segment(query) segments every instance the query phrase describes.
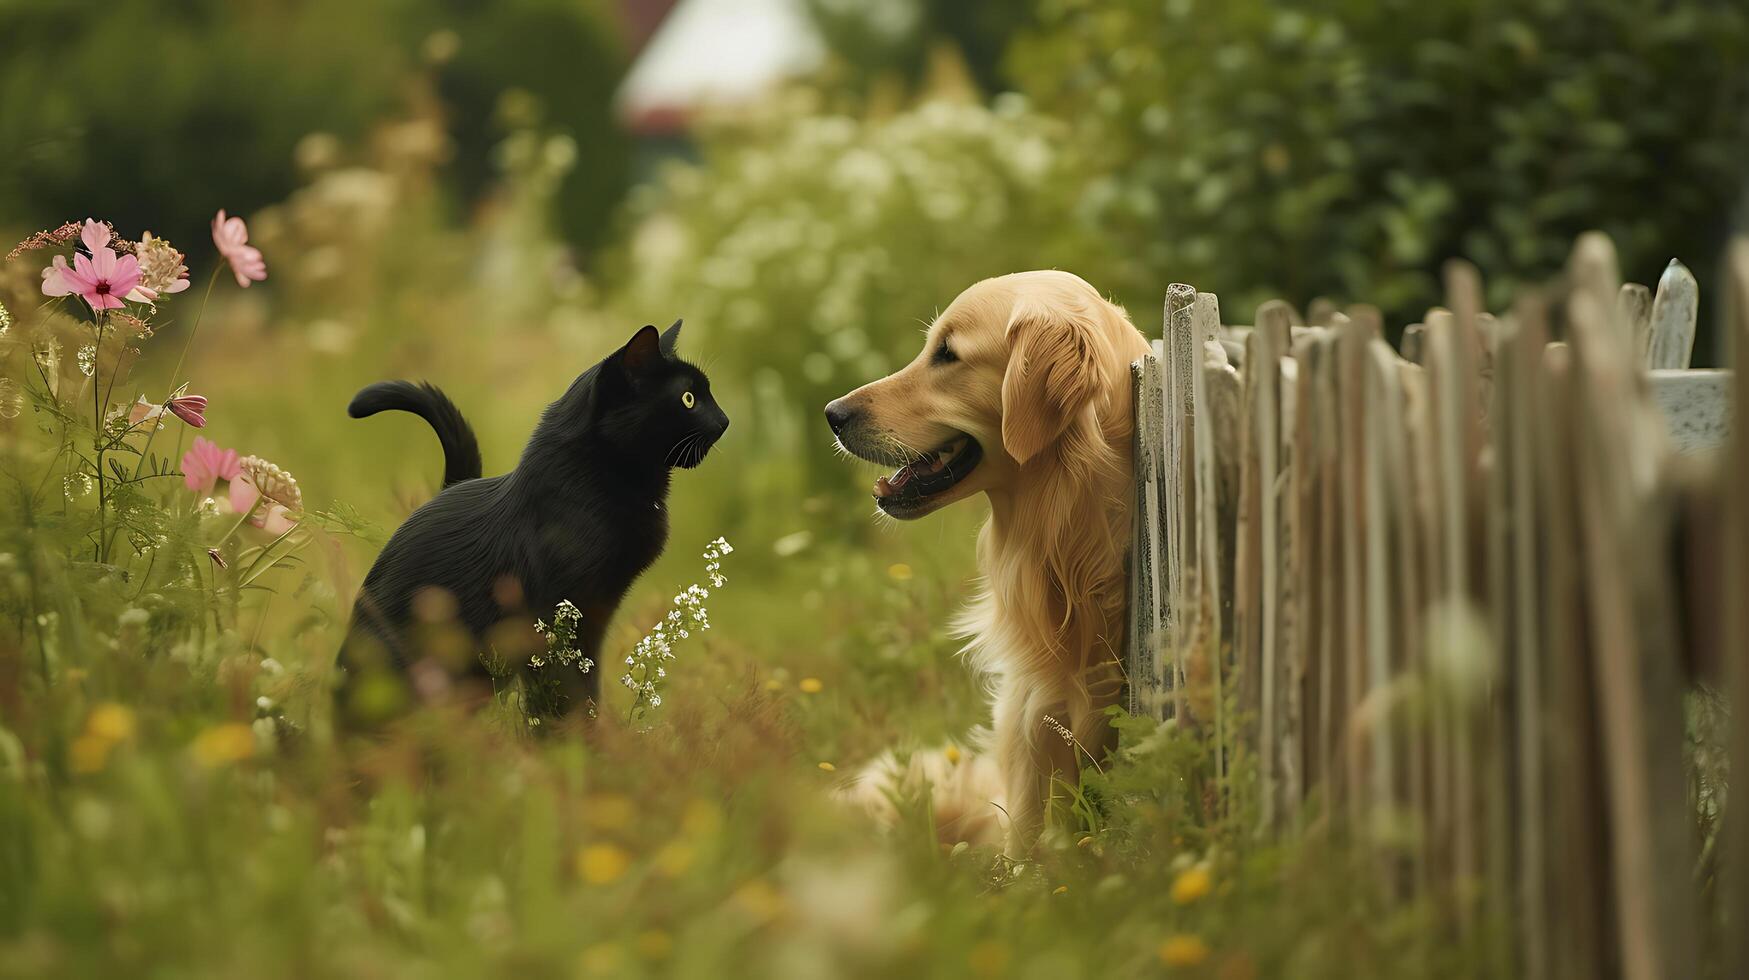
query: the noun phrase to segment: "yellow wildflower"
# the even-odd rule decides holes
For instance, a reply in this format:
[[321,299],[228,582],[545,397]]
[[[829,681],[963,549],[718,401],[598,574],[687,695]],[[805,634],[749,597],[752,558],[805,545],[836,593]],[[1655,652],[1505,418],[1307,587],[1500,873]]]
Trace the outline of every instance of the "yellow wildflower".
[[1069,890],[1068,885],[1060,885],[1052,891],[1052,895],[1059,895],[1066,894]]
[[695,799],[688,802],[684,810],[681,822],[682,829],[689,837],[698,838],[711,836],[721,828],[722,816],[720,807],[712,801],[701,799]]
[[1171,892],[1172,898],[1177,904],[1186,905],[1196,901],[1208,894],[1212,886],[1211,876],[1205,867],[1198,865],[1181,872],[1174,881]]
[[685,872],[693,863],[696,851],[692,845],[683,841],[673,841],[660,848],[654,855],[654,865],[659,872],[668,877],[677,877]]
[[611,844],[594,844],[584,847],[578,854],[576,864],[579,875],[589,884],[602,885],[615,881],[627,871],[630,865],[630,857],[620,848]]
[[957,765],[960,761],[962,757],[961,751],[957,746],[949,744],[945,749],[944,754],[947,760],[950,764]]
[[605,794],[592,797],[585,802],[583,810],[583,819],[586,824],[598,830],[618,830],[630,826],[636,817],[636,808],[631,800],[625,796],[617,794]]
[[648,930],[639,934],[636,941],[638,951],[645,959],[656,960],[665,959],[671,953],[673,946],[673,940],[666,932],[659,930]]
[[135,716],[132,710],[122,705],[113,703],[103,703],[94,708],[88,718],[86,728],[90,735],[113,743],[128,740],[135,734]]
[[823,771],[828,773],[836,771],[836,766],[830,762],[823,761],[818,763],[818,768]]
[[201,765],[211,768],[248,759],[255,752],[255,736],[250,726],[242,723],[226,723],[206,730],[196,737],[191,748],[194,757]]
[[913,570],[908,564],[902,563],[896,563],[889,566],[888,571],[889,577],[895,581],[907,581],[913,578]]
[[1011,958],[1009,949],[993,941],[985,940],[974,945],[968,953],[968,966],[972,974],[979,977],[996,977],[1004,974]]
[[1160,960],[1167,966],[1188,968],[1198,966],[1207,959],[1210,951],[1205,942],[1199,937],[1193,934],[1179,934],[1168,937],[1160,946],[1158,952]]
[[106,739],[90,734],[82,734],[74,739],[69,748],[69,763],[75,773],[95,773],[105,768],[113,743]]
[[752,918],[760,922],[765,922],[776,918],[784,911],[785,903],[783,896],[767,882],[762,879],[751,879],[736,891],[733,896],[733,902]]
[[594,944],[585,948],[580,958],[583,971],[592,975],[617,975],[620,971],[622,956],[619,946],[609,942]]
[[815,694],[823,691],[823,684],[820,679],[812,677],[802,679],[798,683],[798,689],[804,693],[809,694]]

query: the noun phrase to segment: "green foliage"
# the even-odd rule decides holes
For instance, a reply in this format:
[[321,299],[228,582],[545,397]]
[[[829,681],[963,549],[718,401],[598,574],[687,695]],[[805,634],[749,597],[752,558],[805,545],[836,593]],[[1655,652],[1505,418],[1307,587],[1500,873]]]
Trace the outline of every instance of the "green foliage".
[[[207,511],[167,464],[127,508],[142,537],[119,536],[108,562],[90,561],[99,492],[58,478],[86,473],[91,386],[69,355],[34,373],[46,331],[69,346],[94,327],[73,312],[45,314],[34,294],[45,252],[0,268],[0,294],[20,318],[0,340],[0,363],[17,399],[0,403],[0,976],[639,976],[804,975],[812,977],[1129,975],[1160,970],[1163,957],[1203,957],[1206,970],[1348,978],[1357,956],[1378,964],[1425,963],[1446,944],[1435,930],[1403,927],[1420,907],[1386,915],[1333,849],[1303,854],[1256,842],[1250,811],[1217,807],[1205,734],[1120,718],[1129,751],[1058,812],[1048,843],[1022,864],[982,847],[939,848],[923,822],[883,837],[831,795],[852,768],[891,746],[931,752],[977,719],[985,701],[945,626],[967,587],[973,507],[942,514],[930,527],[847,543],[831,507],[775,505],[759,466],[713,453],[700,472],[676,474],[673,548],[634,588],[605,641],[614,670],[652,623],[670,623],[675,586],[698,577],[698,548],[720,532],[736,538],[736,587],[721,591],[720,544],[707,559],[711,624],[666,663],[661,710],[629,725],[641,696],[614,684],[587,743],[566,722],[532,738],[524,699],[502,697],[475,714],[420,710],[382,738],[340,745],[329,725],[329,672],[352,588],[347,551],[367,561],[382,532],[430,493],[438,452],[418,419],[353,422],[339,409],[359,383],[389,373],[452,379],[491,459],[512,458],[536,411],[580,369],[624,339],[625,319],[586,311],[587,292],[549,275],[538,292],[502,289],[497,272],[549,263],[554,249],[529,222],[552,183],[530,172],[513,205],[466,234],[434,226],[422,174],[328,173],[285,205],[251,216],[277,291],[218,289],[186,365],[212,403],[207,436],[270,453],[302,477],[305,546],[243,588],[241,580],[279,553],[263,533]],[[478,320],[526,302],[550,311],[482,337]],[[727,329],[685,339],[697,357],[734,356]],[[138,343],[148,358],[177,355],[162,332]],[[1192,872],[1213,884],[1195,896],[1177,885]],[[101,379],[125,363],[107,355],[94,362]],[[114,386],[124,405],[137,384],[126,374]]]
[[1088,179],[1080,201],[1083,216],[1121,246],[1102,280],[1154,301],[1172,279],[1220,293],[1232,322],[1248,322],[1255,303],[1279,295],[1302,305],[1318,295],[1379,304],[1401,326],[1437,300],[1439,263],[1459,255],[1479,264],[1498,303],[1517,285],[1558,271],[1577,232],[1600,227],[1614,238],[1628,273],[1649,281],[1674,254],[1702,271],[1711,268],[1728,221],[1727,203],[1740,194],[1749,123],[1741,108],[1749,91],[1749,9],[1735,0],[1700,0],[1675,4],[1644,0],[1538,0],[1532,3],[1321,0],[1284,5],[1256,0],[1216,3],[1187,0],[1042,0],[1040,29],[1011,52],[1012,72],[1043,109],[1071,121]]
[[628,180],[630,144],[612,117],[611,96],[625,65],[616,27],[600,3],[589,0],[500,0],[489,5],[456,0],[313,0],[309,2],[200,0],[71,0],[59,3],[0,2],[0,198],[0,212],[9,226],[45,227],[99,213],[129,228],[149,227],[204,254],[204,220],[219,207],[245,214],[286,196],[298,183],[299,142],[314,133],[353,147],[387,118],[409,112],[410,94],[431,83],[443,105],[443,140],[416,150],[452,156],[443,178],[461,206],[471,205],[498,186],[493,149],[509,132],[537,125],[570,138],[576,163],[557,196],[557,219],[567,239],[582,246],[599,245]]
[[[1702,76],[1742,52],[1742,16],[1722,3],[1492,6],[1466,0],[1437,9],[1328,0],[1283,14],[1252,0],[1233,5],[1045,2],[1043,32],[1008,61],[1037,103],[927,104],[886,119],[787,113],[709,138],[700,165],[677,167],[638,200],[605,298],[550,232],[589,239],[574,192],[614,193],[617,136],[600,120],[598,6],[561,0],[482,2],[0,3],[0,215],[45,223],[90,214],[194,244],[218,204],[247,213],[273,278],[245,294],[222,284],[186,366],[213,403],[206,436],[267,455],[299,474],[307,508],[300,537],[277,542],[183,489],[173,435],[105,437],[77,353],[93,326],[71,303],[45,313],[37,284],[45,252],[0,267],[0,299],[16,320],[0,339],[0,976],[1025,976],[1474,976],[1479,960],[1444,929],[1452,906],[1392,900],[1337,839],[1290,847],[1259,833],[1254,761],[1210,731],[1118,716],[1122,752],[1060,795],[1044,845],[1020,864],[985,848],[938,848],[921,817],[884,838],[831,797],[853,768],[889,748],[935,752],[987,709],[947,627],[971,580],[974,504],[871,535],[860,477],[825,451],[819,405],[914,355],[921,322],[979,276],[1061,266],[1129,295],[1143,327],[1169,278],[1223,290],[1235,320],[1258,294],[1345,294],[1417,310],[1444,255],[1471,253],[1500,278],[1559,260],[1574,223],[1610,229],[1633,270],[1691,248],[1729,195],[1734,95],[1707,95]],[[489,473],[509,468],[541,407],[639,324],[676,317],[737,425],[700,471],[675,475],[670,552],[634,585],[605,640],[615,674],[719,533],[736,542],[736,588],[711,596],[710,628],[667,663],[662,711],[633,727],[639,696],[614,684],[589,742],[566,727],[535,738],[508,696],[473,715],[421,710],[379,742],[338,746],[327,723],[329,673],[358,577],[389,530],[434,491],[439,450],[418,418],[346,419],[351,392],[380,377],[428,377],[451,392],[479,431]],[[466,194],[492,187],[497,203],[458,224],[429,157],[360,149],[383,117],[406,118],[401,82],[439,91]],[[106,346],[94,373],[119,380],[109,405],[162,396],[200,290],[169,303],[157,337]],[[1702,837],[1710,834],[1725,789],[1712,714],[1696,712],[1693,749]],[[940,18],[1031,17],[1003,4],[927,4],[928,33],[957,36]],[[341,138],[297,190],[292,145],[315,129]]]
[[[534,127],[568,138],[574,147],[574,164],[559,184],[553,204],[559,233],[568,241],[590,248],[604,243],[612,229],[611,212],[620,202],[630,178],[631,144],[612,113],[612,97],[626,66],[618,25],[609,16],[611,5],[601,0],[495,0],[487,5],[469,0],[433,0],[419,8],[420,21],[431,29],[425,44],[456,152],[450,174],[464,201],[477,199],[495,185],[500,171],[493,149],[512,131]],[[443,50],[454,41],[453,55]]]
[[392,19],[406,8],[405,0],[370,3],[318,0],[309,3],[129,0],[0,4],[0,172],[0,212],[8,221],[44,228],[98,213],[126,228],[148,228],[188,244],[203,240],[203,222],[220,207],[245,212],[282,197],[295,183],[293,147],[305,134],[324,130],[349,141],[363,136],[374,121],[394,108],[408,65]]
[[886,0],[877,4],[854,0],[807,0],[807,9],[813,23],[848,73],[847,81],[861,88],[885,78],[897,78],[913,84],[922,81],[927,71],[931,46],[951,43],[960,53],[973,79],[987,92],[1004,91],[1014,86],[1003,75],[1003,56],[1015,33],[1035,23],[1033,4],[1021,2],[964,2],[960,0]]

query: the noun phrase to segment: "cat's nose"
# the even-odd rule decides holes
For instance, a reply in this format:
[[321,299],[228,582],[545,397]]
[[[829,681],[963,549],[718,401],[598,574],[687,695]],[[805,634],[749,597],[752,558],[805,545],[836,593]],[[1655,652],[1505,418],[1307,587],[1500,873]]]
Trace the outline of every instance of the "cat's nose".
[[825,408],[825,417],[831,429],[835,435],[839,434],[850,421],[855,414],[854,410],[846,406],[843,399],[838,399],[828,404]]

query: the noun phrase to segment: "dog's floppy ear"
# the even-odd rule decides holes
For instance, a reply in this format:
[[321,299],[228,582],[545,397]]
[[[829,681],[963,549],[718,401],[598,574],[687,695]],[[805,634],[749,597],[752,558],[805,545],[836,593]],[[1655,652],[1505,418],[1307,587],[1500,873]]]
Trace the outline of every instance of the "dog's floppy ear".
[[1007,327],[1010,354],[1002,388],[1002,439],[1007,452],[1022,465],[1057,439],[1105,388],[1106,341],[1089,311],[1029,300],[1018,301]]
[[661,334],[660,348],[664,354],[670,356],[674,354],[677,342],[683,322],[682,318],[677,320]]

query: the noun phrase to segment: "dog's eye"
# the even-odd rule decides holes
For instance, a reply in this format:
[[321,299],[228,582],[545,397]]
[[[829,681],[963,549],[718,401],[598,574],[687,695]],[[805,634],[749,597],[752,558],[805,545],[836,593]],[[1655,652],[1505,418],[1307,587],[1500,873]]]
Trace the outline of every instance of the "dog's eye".
[[939,365],[951,364],[956,362],[960,359],[949,347],[944,339],[932,355],[932,363]]
[[688,390],[683,392],[681,396],[681,400],[684,407],[688,409],[694,408],[696,403],[696,399],[692,391]]

